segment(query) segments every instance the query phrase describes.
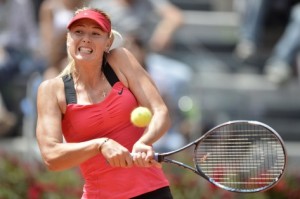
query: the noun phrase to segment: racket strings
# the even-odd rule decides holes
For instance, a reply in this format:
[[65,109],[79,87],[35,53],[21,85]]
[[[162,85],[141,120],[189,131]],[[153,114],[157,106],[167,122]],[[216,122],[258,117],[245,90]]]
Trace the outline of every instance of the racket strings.
[[251,191],[269,186],[276,182],[278,177],[282,174],[285,164],[285,156],[281,141],[270,130],[262,126],[245,123],[240,124],[222,126],[208,134],[208,136],[200,142],[195,150],[195,163],[198,168],[215,183],[233,190],[251,190]]

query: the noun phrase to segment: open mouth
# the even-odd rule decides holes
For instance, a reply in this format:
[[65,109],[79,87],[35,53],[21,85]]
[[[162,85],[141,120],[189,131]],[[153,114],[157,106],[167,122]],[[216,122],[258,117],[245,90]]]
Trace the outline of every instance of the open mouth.
[[80,52],[88,54],[90,54],[94,51],[90,48],[84,47],[79,47],[78,51],[79,49],[79,53]]

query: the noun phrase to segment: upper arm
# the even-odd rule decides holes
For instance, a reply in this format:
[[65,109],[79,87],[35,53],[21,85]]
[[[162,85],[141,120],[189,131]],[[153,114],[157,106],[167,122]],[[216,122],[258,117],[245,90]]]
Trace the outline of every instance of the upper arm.
[[153,110],[156,107],[164,106],[165,105],[155,84],[148,73],[140,64],[136,59],[131,52],[124,48],[114,50],[110,58],[113,63],[113,67],[118,68],[114,71],[120,71],[121,75],[121,82],[124,75],[123,83],[125,83],[137,99],[140,105],[149,107]]
[[113,66],[114,70],[120,75],[117,77],[122,77],[123,80],[136,98],[140,106],[144,106],[149,108],[153,114],[153,116],[150,123],[146,129],[143,135],[139,140],[141,142],[146,144],[151,145],[161,137],[165,133],[166,133],[171,123],[167,107],[162,98],[156,86],[145,69],[141,66],[132,54],[127,50],[123,48],[114,50],[111,54],[111,61],[115,60]]
[[63,141],[61,126],[62,113],[59,105],[58,98],[58,81],[50,80],[45,81],[39,86],[37,98],[37,127],[36,132],[37,138],[42,154],[42,155],[46,153],[48,149],[57,143],[62,143]]

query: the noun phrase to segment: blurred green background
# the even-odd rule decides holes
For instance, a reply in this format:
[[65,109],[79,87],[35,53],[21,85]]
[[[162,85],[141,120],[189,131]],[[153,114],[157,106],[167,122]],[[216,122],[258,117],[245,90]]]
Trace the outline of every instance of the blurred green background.
[[[0,161],[0,199],[22,199],[26,198],[31,199],[76,199],[81,198],[83,181],[80,175],[79,170],[75,168],[67,171],[59,172],[53,172],[47,171],[41,163],[37,162],[34,164],[23,161],[20,158],[2,151]],[[276,186],[266,191],[257,193],[235,193],[223,190],[216,187],[192,172],[173,165],[163,164],[163,168],[166,173],[167,177],[170,181],[171,186],[171,190],[175,199],[261,199],[295,199],[299,198],[300,190],[299,191],[300,176],[297,171],[296,173],[286,172],[281,180]],[[174,156],[174,157],[191,165],[191,153],[186,152]]]

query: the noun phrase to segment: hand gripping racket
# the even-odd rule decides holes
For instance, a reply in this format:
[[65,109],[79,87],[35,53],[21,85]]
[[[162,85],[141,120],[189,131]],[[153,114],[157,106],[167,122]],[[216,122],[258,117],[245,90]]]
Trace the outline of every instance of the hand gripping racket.
[[[171,163],[182,167],[188,169],[201,176],[213,184],[223,189],[234,192],[241,192],[248,193],[266,190],[272,187],[279,181],[283,174],[286,166],[286,152],[283,141],[277,132],[267,125],[256,121],[249,121],[239,120],[224,123],[215,127],[196,140],[177,150],[165,153],[156,153],[155,156],[156,161],[161,162]],[[189,166],[181,162],[167,158],[167,157],[186,149],[194,145],[194,167]]]

